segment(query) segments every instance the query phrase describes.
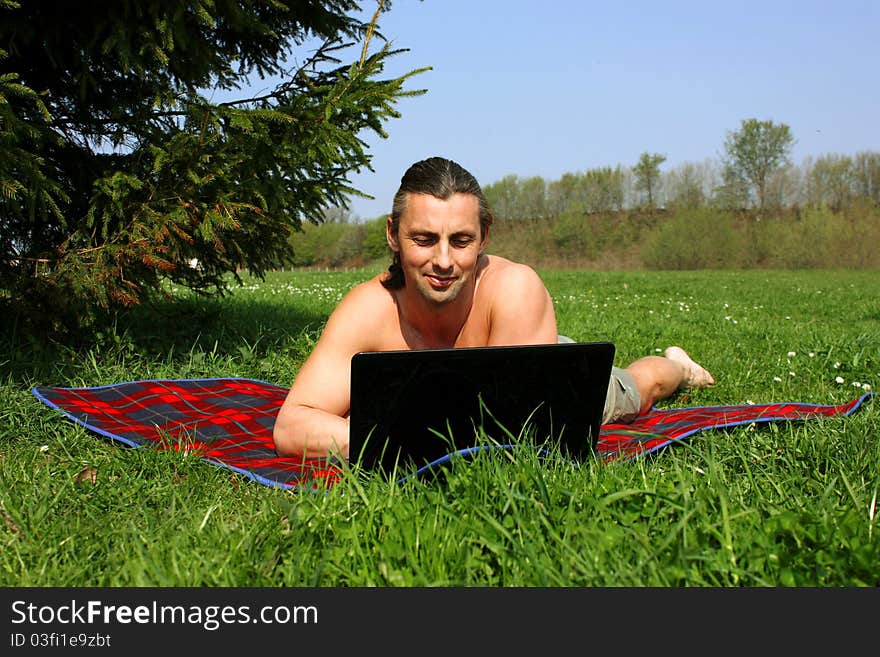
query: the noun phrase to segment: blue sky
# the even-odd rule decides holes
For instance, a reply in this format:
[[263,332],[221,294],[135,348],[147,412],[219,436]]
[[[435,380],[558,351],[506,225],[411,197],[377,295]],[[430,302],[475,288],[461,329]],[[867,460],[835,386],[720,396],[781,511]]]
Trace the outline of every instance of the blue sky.
[[[386,214],[402,173],[412,162],[436,154],[457,160],[485,186],[509,174],[557,179],[564,173],[604,166],[633,166],[643,151],[663,153],[668,159],[661,169],[721,156],[725,135],[749,117],[789,124],[795,137],[794,162],[828,153],[849,154],[880,149],[880,0],[689,2],[594,2],[587,0],[396,0],[380,21],[381,30],[395,47],[410,49],[389,62],[385,75],[395,75],[426,65],[434,68],[410,80],[409,88],[427,88],[428,94],[400,101],[401,118],[387,122],[388,140],[368,136],[375,172],[365,171],[352,177],[353,184],[376,200],[352,199],[352,211],[364,220]],[[365,11],[372,14],[373,2],[362,2]]]

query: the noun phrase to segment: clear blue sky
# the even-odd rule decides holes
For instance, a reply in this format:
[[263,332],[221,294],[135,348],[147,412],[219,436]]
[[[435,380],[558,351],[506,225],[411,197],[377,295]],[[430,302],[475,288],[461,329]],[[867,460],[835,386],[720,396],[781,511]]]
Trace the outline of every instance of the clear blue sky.
[[[860,150],[880,151],[880,0],[704,1],[478,0],[394,0],[391,10],[380,19],[381,32],[397,47],[410,49],[390,61],[385,74],[394,75],[426,65],[434,69],[412,78],[408,88],[428,88],[428,94],[400,101],[401,118],[386,123],[389,139],[369,138],[375,172],[365,171],[352,177],[353,184],[376,200],[352,199],[352,211],[364,220],[386,214],[402,173],[412,162],[436,154],[457,160],[485,186],[509,174],[557,179],[564,173],[604,166],[633,166],[644,151],[666,154],[664,169],[721,156],[725,135],[747,117],[789,124],[795,137],[794,162],[828,153],[853,155]],[[361,6],[370,14],[376,4],[366,0]]]

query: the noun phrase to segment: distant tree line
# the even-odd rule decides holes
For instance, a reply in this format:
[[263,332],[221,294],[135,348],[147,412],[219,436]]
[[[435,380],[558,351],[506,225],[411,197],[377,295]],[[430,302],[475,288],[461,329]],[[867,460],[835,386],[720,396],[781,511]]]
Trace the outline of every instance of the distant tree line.
[[[745,187],[725,182],[723,164],[715,160],[708,159],[697,162],[686,162],[640,181],[635,169],[621,165],[588,169],[581,172],[566,172],[557,180],[546,180],[539,176],[522,177],[513,173],[483,187],[496,218],[511,221],[550,219],[572,212],[588,214],[646,208],[693,208],[706,206],[729,209],[757,207],[757,202]],[[880,169],[880,153],[859,153],[856,157],[831,155],[806,160],[802,167],[790,166],[771,177],[766,203],[771,207],[784,207],[807,203],[824,203],[839,209],[859,196],[867,196],[855,182],[854,173],[857,169],[872,177],[865,178],[866,188],[873,189],[873,198],[879,203]]]
[[668,208],[673,209],[710,207],[720,209],[752,209],[760,211],[805,206],[826,206],[835,211],[846,209],[861,198],[880,205],[880,152],[864,151],[852,155],[830,154],[805,159],[799,167],[791,162],[790,151],[793,140],[787,125],[750,119],[743,122],[741,129],[730,134],[725,145],[725,155],[721,160],[707,159],[700,162],[686,162],[666,171],[659,170],[666,159],[664,154],[644,152],[633,166],[601,167],[565,174],[557,180],[545,180],[539,176],[523,177],[511,174],[496,182],[484,186],[484,191],[497,218],[510,221],[553,219],[569,213],[591,214],[636,209]]
[[[592,213],[651,207],[681,208],[714,207],[725,209],[741,209],[758,208],[760,202],[747,188],[724,181],[724,163],[711,159],[683,163],[658,175],[650,198],[647,192],[640,189],[634,169],[621,166],[590,169],[580,173],[566,173],[558,180],[545,182],[540,177],[520,178],[512,174],[483,188],[496,215],[507,220],[527,220],[557,217],[569,211]],[[880,152],[862,151],[854,155],[832,154],[805,158],[801,165],[788,165],[768,177],[765,201],[766,208],[786,208],[805,205],[825,205],[835,210],[845,209],[859,199],[868,199],[880,205]],[[542,213],[533,212],[532,208],[544,208]]]

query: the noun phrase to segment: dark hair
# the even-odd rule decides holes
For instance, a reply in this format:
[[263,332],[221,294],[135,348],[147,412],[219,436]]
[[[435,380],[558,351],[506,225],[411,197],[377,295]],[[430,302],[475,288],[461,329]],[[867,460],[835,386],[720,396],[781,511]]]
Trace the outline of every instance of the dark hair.
[[[406,209],[407,194],[427,194],[439,199],[445,200],[457,193],[474,195],[478,199],[481,237],[485,236],[493,222],[493,216],[480,186],[474,176],[454,161],[440,157],[431,157],[412,164],[401,178],[401,184],[393,199],[391,217],[393,234],[398,233],[401,216]],[[388,268],[387,276],[382,279],[382,285],[388,289],[398,289],[405,286],[405,278],[401,267],[399,254],[394,251],[392,263]]]

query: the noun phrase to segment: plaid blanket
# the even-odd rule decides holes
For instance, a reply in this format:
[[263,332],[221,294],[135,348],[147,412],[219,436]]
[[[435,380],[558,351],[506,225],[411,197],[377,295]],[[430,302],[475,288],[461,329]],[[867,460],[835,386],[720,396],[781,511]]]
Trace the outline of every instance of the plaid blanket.
[[[96,387],[72,388],[45,386],[34,387],[31,392],[42,402],[93,432],[132,446],[152,444],[160,448],[194,450],[205,461],[241,473],[262,484],[287,488],[309,488],[334,483],[340,475],[339,466],[325,459],[300,459],[279,457],[274,450],[272,431],[276,415],[286,396],[288,388],[256,380],[239,378],[134,381]],[[792,421],[851,414],[873,393],[869,393],[841,405],[794,403],[692,407],[655,410],[628,424],[607,424],[602,426],[597,446],[598,456],[606,461],[638,458],[701,431],[759,422]]]

